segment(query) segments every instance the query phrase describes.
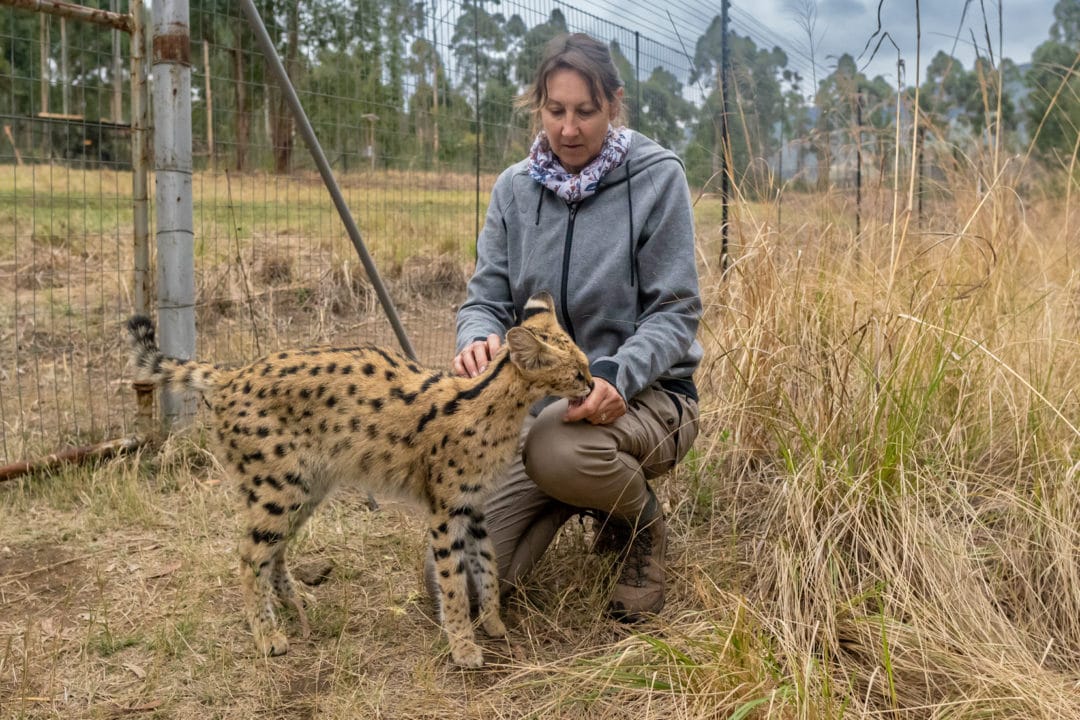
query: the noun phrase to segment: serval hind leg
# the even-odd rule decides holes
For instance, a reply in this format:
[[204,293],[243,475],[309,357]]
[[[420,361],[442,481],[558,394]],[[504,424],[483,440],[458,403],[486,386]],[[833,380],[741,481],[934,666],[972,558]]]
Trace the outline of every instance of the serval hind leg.
[[284,607],[293,607],[301,626],[302,636],[305,640],[310,637],[311,632],[306,609],[313,606],[315,602],[314,595],[302,589],[288,569],[286,560],[287,550],[283,544],[280,550],[275,556],[271,568],[271,584],[277,601]]
[[274,606],[274,599],[295,608],[306,637],[310,631],[302,600],[286,565],[287,544],[312,511],[307,494],[307,485],[298,471],[291,467],[276,475],[260,476],[252,488],[245,517],[245,531],[240,543],[240,573],[245,596],[246,613],[258,650],[267,655],[281,655],[288,651],[288,640],[279,628]]
[[466,547],[468,569],[476,589],[479,608],[479,621],[486,634],[493,638],[503,638],[506,634],[506,628],[500,616],[499,580],[493,541],[487,533],[484,515],[478,511],[470,517]]

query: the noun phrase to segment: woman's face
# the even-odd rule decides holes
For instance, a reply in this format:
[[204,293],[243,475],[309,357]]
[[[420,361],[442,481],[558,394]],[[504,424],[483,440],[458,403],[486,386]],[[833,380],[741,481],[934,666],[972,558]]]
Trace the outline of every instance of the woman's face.
[[[593,102],[586,80],[576,71],[564,68],[552,73],[547,80],[547,99],[540,111],[542,125],[547,135],[552,151],[558,158],[565,169],[572,173],[578,173],[600,153],[610,123],[614,120],[617,113],[617,105],[604,100],[599,107]],[[621,100],[623,88],[616,90],[617,98]]]

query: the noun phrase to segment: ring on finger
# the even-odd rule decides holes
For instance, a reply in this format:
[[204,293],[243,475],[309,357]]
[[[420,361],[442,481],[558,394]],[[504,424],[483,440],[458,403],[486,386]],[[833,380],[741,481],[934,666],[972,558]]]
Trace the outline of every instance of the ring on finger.
[[601,413],[599,418],[601,423],[606,423],[607,421],[607,417],[606,413]]

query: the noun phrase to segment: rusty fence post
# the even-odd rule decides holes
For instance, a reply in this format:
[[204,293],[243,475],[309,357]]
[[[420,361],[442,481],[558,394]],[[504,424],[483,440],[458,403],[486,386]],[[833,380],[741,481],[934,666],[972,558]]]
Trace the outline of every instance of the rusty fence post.
[[[190,31],[188,0],[157,0],[153,9],[152,72],[153,134],[156,224],[158,333],[162,352],[177,359],[193,359],[195,352],[195,333],[194,230],[193,219]],[[188,424],[196,413],[196,398],[192,393],[176,394],[163,389],[161,396],[162,421],[168,427]]]

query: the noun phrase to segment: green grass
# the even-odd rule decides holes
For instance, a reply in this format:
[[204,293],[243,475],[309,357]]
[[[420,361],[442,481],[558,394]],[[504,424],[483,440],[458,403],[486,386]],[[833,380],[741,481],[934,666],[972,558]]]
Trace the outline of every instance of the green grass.
[[[198,262],[217,263],[233,258],[238,240],[243,251],[271,240],[298,252],[311,247],[353,253],[352,247],[327,191],[316,177],[288,177],[198,173],[193,179],[193,211]],[[126,254],[134,232],[130,173],[41,166],[27,166],[0,173],[0,199],[6,200],[0,219],[11,231],[0,234],[0,260],[11,253],[28,258],[34,246],[60,248],[74,254],[96,251],[99,246],[119,239],[119,251]],[[447,182],[445,178],[420,174],[380,173],[377,178],[361,175],[340,178],[345,199],[371,252],[383,262],[400,264],[418,254],[452,253],[468,260],[472,252],[476,214],[476,194],[461,181]],[[486,210],[487,191],[481,193],[480,217]],[[425,189],[427,183],[446,187]]]

